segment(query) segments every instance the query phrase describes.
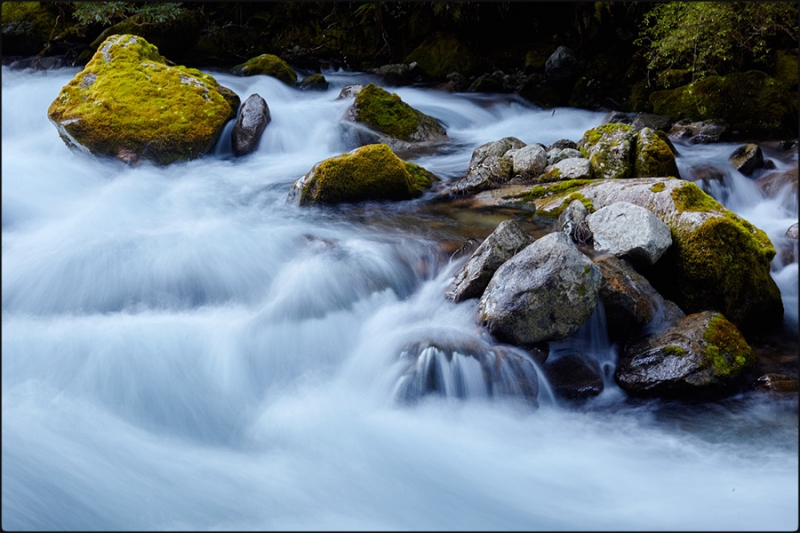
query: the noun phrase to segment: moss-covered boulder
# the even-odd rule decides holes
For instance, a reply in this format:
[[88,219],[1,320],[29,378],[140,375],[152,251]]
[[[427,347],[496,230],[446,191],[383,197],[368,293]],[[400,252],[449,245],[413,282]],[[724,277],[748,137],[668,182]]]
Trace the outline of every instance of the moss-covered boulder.
[[425,75],[437,80],[444,80],[447,75],[455,71],[466,76],[474,73],[479,65],[477,55],[463,42],[455,35],[437,33],[427,38],[413,51],[404,59],[404,63],[417,62]]
[[275,55],[267,54],[262,54],[234,67],[231,71],[232,74],[239,76],[266,75],[276,78],[290,86],[294,86],[297,81],[297,76],[293,69],[284,61]]
[[634,177],[680,177],[674,154],[667,136],[661,131],[645,127],[638,133],[636,143],[636,152],[634,164]]
[[649,98],[654,113],[668,116],[675,121],[686,118],[696,121],[718,118],[728,123],[732,129],[742,134],[761,137],[790,136],[797,136],[797,93],[789,91],[784,84],[760,71],[750,71],[742,73],[733,73],[726,76],[710,76],[696,82],[673,89],[653,92]]
[[645,127],[637,133],[633,125],[619,123],[608,123],[586,131],[578,144],[579,151],[589,159],[596,178],[605,179],[619,179],[645,177],[679,177],[675,155],[665,134]]
[[737,385],[741,385],[744,372],[755,365],[755,358],[750,347],[736,327],[720,313],[708,311],[689,315],[675,326],[626,345],[615,372],[615,379],[619,386],[628,393],[644,396],[678,397],[687,399],[715,397],[734,391]]
[[156,48],[141,37],[126,34],[109,37],[101,46],[86,66],[61,91],[49,108],[48,115],[67,144],[84,149],[96,155],[112,157],[131,163],[146,159],[162,164],[199,157],[213,147],[227,121],[235,117],[239,104],[238,95],[219,85],[214,78],[197,70],[180,66],[169,66]]
[[297,88],[301,90],[325,91],[329,88],[329,83],[323,75],[319,73],[315,73],[302,79],[297,85]]
[[782,326],[783,306],[779,289],[770,275],[770,263],[776,252],[767,235],[747,221],[727,210],[693,183],[673,178],[642,178],[623,180],[578,180],[538,186],[516,197],[517,201],[534,203],[538,213],[558,216],[572,200],[580,200],[591,212],[620,201],[626,201],[649,209],[670,228],[673,244],[653,267],[642,271],[660,294],[676,303],[687,313],[715,310],[721,312],[745,333],[760,333]]
[[420,166],[400,160],[387,145],[375,144],[362,147],[336,157],[328,159],[316,164],[309,172],[292,185],[287,202],[302,205],[350,203],[368,200],[406,200],[420,196],[438,178]]
[[441,140],[446,138],[446,131],[434,118],[424,114],[408,105],[395,93],[391,93],[373,84],[369,84],[356,95],[354,106],[354,119],[384,135],[405,141],[414,142]]

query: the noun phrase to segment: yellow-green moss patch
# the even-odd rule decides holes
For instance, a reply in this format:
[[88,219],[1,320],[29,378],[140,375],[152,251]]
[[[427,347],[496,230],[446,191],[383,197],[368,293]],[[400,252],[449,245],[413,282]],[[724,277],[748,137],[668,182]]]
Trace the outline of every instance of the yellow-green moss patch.
[[284,61],[275,55],[269,54],[263,54],[249,60],[242,64],[236,66],[232,69],[232,73],[243,76],[264,75],[274,77],[287,84],[294,86],[297,81],[297,76],[293,69]]
[[711,318],[703,336],[704,340],[708,343],[705,350],[705,363],[713,368],[714,374],[719,377],[740,374],[745,367],[752,365],[755,361],[752,350],[736,327],[721,315],[717,314]]
[[411,135],[416,132],[419,124],[419,117],[413,108],[401,100],[400,97],[370,83],[359,92],[355,101],[356,120],[388,136],[403,140],[409,140]]

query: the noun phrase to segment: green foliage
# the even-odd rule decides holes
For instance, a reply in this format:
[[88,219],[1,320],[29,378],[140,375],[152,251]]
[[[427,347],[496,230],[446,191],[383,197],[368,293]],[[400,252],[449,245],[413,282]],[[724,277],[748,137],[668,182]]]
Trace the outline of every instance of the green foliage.
[[180,3],[168,2],[144,3],[122,2],[74,2],[75,7],[73,16],[79,25],[86,26],[97,24],[106,26],[135,17],[140,24],[162,24],[176,19],[184,13]]
[[688,69],[696,80],[712,74],[718,75],[759,65],[765,66],[772,51],[782,46],[795,48],[798,36],[797,5],[793,2],[755,3],[748,2],[670,2],[658,4],[644,16],[645,27],[641,31],[637,44],[645,46],[649,70]]

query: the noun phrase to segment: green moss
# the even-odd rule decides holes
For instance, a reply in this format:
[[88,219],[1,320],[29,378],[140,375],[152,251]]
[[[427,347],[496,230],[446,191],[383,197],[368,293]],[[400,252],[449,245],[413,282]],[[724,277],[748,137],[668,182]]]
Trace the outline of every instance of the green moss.
[[156,47],[140,37],[129,35],[116,35],[106,40],[83,70],[65,86],[48,110],[48,117],[79,143],[98,155],[118,157],[123,153],[130,153],[164,164],[181,159],[190,159],[202,155],[213,145],[227,120],[234,118],[238,107],[238,97],[229,90],[219,86],[213,77],[191,68],[168,66]]
[[298,88],[304,89],[317,90],[323,90],[321,91],[328,90],[329,84],[323,74],[315,73],[305,78],[298,84]]
[[668,345],[663,348],[662,352],[666,355],[670,356],[671,355],[677,356],[682,358],[686,356],[687,352],[684,348],[674,345]]
[[723,206],[720,204],[709,195],[704,192],[695,184],[691,182],[686,182],[685,184],[672,190],[671,195],[678,213],[682,213],[685,211],[708,212],[720,212],[724,210]]
[[636,148],[636,155],[634,165],[634,177],[680,177],[674,154],[669,144],[662,139],[655,131],[649,128],[645,128],[637,135]]
[[234,74],[246,76],[257,75],[265,75],[274,77],[289,85],[294,86],[297,81],[297,76],[293,69],[284,61],[275,55],[269,54],[262,54],[243,63],[234,67],[232,71]]
[[413,164],[404,162],[397,157],[388,146],[382,144],[366,145],[352,153],[326,160],[317,165],[313,178],[301,190],[300,205],[320,204],[335,204],[345,202],[355,202],[375,199],[402,200],[417,197],[431,185],[433,176],[423,168]]
[[650,187],[650,190],[655,193],[663,192],[665,188],[665,184],[662,182],[658,183],[657,183]]
[[588,289],[587,288],[585,284],[581,284],[579,287],[577,293],[578,291],[579,296],[584,296],[587,292]]
[[356,120],[373,128],[380,132],[392,137],[403,140],[408,140],[413,133],[417,131],[420,119],[418,113],[401,99],[397,94],[391,94],[371,83],[360,91],[355,100]]
[[534,200],[561,196],[567,194],[588,184],[596,182],[594,180],[584,179],[582,180],[566,180],[550,184],[538,185],[529,190],[519,194],[503,197],[507,199],[521,199],[528,202],[533,202]]
[[593,146],[608,136],[618,136],[621,134],[633,134],[634,130],[631,125],[619,123],[608,123],[586,131],[578,144],[578,149],[582,152],[585,157],[588,157],[590,151]]
[[740,374],[744,367],[752,365],[755,361],[751,348],[747,343],[737,328],[720,314],[716,314],[711,318],[703,336],[704,340],[708,343],[705,352],[705,364],[710,365],[713,369],[715,376],[722,377]]

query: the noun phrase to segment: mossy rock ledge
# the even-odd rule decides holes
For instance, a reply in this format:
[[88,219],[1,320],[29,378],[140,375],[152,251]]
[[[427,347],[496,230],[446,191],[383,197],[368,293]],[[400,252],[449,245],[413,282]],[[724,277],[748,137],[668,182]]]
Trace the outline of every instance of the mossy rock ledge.
[[297,82],[297,76],[293,69],[283,60],[274,55],[268,54],[262,54],[232,68],[231,73],[238,76],[267,75],[278,79],[288,85],[295,86]]
[[397,157],[387,145],[375,144],[361,147],[337,157],[330,158],[318,163],[305,175],[294,183],[289,193],[287,202],[302,206],[306,205],[352,203],[369,200],[408,200],[419,196],[439,178],[420,166],[406,162]]
[[687,314],[713,310],[721,312],[745,334],[757,334],[778,328],[782,325],[783,306],[779,289],[770,275],[770,263],[776,252],[766,233],[722,206],[693,183],[673,178],[642,178],[621,180],[578,180],[539,185],[509,198],[506,202],[533,203],[540,215],[558,216],[570,202],[577,199],[591,212],[620,201],[629,202],[649,209],[670,228],[673,244],[655,265],[642,271],[660,294],[676,303]]
[[146,159],[162,165],[200,157],[214,146],[226,122],[235,117],[240,101],[233,91],[219,85],[214,78],[195,69],[168,65],[155,46],[138,36],[123,33],[106,39],[83,70],[64,87],[49,108],[48,115],[66,144],[99,156],[108,156],[131,164]]
[[397,150],[410,150],[415,144],[444,142],[448,139],[446,131],[437,120],[411,107],[396,94],[391,93],[371,83],[358,91],[353,106],[345,113],[345,120],[365,125],[378,134],[373,136],[362,134],[360,139],[371,144],[376,142],[386,144]]

